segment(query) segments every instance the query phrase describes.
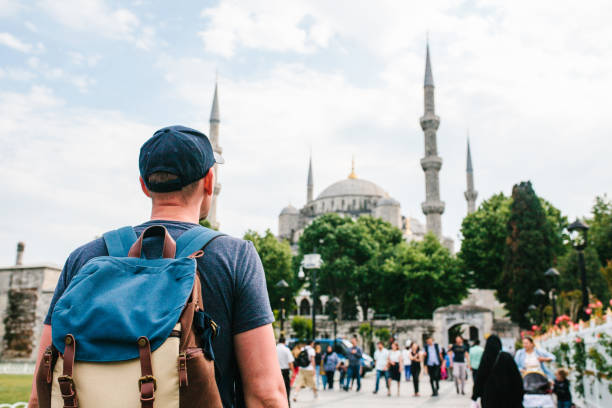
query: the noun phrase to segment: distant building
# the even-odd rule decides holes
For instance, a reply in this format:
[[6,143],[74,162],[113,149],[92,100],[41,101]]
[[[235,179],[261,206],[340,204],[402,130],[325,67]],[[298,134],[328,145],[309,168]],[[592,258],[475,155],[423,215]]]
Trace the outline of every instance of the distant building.
[[[279,216],[278,238],[289,240],[292,245],[296,244],[304,229],[316,218],[327,213],[335,213],[356,218],[362,215],[368,215],[380,218],[401,229],[407,241],[422,240],[426,232],[433,232],[447,248],[454,252],[454,242],[451,237],[443,237],[441,216],[445,209],[445,204],[440,197],[439,171],[442,167],[442,158],[438,155],[437,140],[437,132],[441,119],[435,112],[434,85],[429,45],[426,46],[426,61],[424,85],[424,114],[419,120],[424,133],[425,156],[420,162],[425,175],[425,200],[421,206],[426,219],[425,227],[418,219],[402,214],[400,203],[389,195],[382,187],[370,181],[356,177],[354,162],[348,178],[336,182],[326,188],[315,198],[312,157],[309,163],[306,191],[306,203],[299,209],[290,204],[282,210]],[[466,170],[467,180],[467,190],[465,194],[469,214],[475,210],[477,193],[474,188],[474,181],[470,147],[468,141],[467,164]]]
[[22,242],[17,245],[17,255],[15,265],[0,268],[0,360],[26,363],[35,361],[44,319],[47,313],[61,269],[53,265],[22,265],[22,259],[25,246]]

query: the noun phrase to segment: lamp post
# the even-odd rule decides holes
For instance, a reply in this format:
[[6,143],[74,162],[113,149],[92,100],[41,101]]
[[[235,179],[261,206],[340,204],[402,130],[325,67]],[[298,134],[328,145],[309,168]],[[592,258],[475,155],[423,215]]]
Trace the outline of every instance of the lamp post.
[[537,308],[534,304],[530,304],[528,307],[528,311],[525,315],[528,319],[530,324],[533,324],[534,322],[533,318],[533,314],[537,309]]
[[333,308],[333,339],[334,343],[333,348],[335,352],[336,347],[337,329],[337,324],[338,320],[337,315],[337,307],[341,300],[337,297],[332,297],[327,303],[334,307]]
[[554,268],[550,268],[543,274],[547,279],[549,283],[550,291],[549,291],[552,304],[552,324],[554,325],[558,316],[556,304],[556,298],[557,284],[560,273]]
[[534,295],[538,301],[538,303],[541,303],[540,308],[540,324],[542,324],[543,320],[543,311],[546,301],[546,293],[545,291],[541,289],[537,289],[534,293]]
[[572,245],[578,253],[579,266],[581,277],[582,301],[582,306],[580,315],[585,322],[589,317],[586,312],[588,305],[588,300],[587,281],[584,256],[584,251],[587,246],[588,231],[589,226],[577,218],[568,228]]
[[[284,296],[279,300],[281,300],[280,321],[280,337],[284,337],[284,331],[285,309],[285,298]],[[275,287],[279,288],[283,293],[285,289],[289,287],[288,283],[283,279],[280,280],[280,281],[275,284]]]
[[[303,269],[307,269],[311,270],[311,293],[313,302],[312,307],[312,340],[316,339],[316,308],[317,292],[316,288],[317,280],[317,271],[322,265],[321,255],[316,252],[316,245],[311,254],[305,254],[302,262],[302,266],[299,271],[298,276],[301,279],[305,277]],[[319,239],[319,244],[323,244],[323,239]]]

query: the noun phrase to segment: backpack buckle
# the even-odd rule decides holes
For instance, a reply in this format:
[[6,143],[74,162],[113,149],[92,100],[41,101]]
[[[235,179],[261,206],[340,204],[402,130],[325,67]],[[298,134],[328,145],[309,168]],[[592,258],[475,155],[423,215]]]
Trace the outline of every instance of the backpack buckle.
[[142,391],[142,385],[146,383],[150,383],[152,382],[154,387],[154,391],[156,391],[157,390],[156,379],[153,375],[145,375],[147,376],[142,376],[140,377],[138,382],[139,386],[139,391]]

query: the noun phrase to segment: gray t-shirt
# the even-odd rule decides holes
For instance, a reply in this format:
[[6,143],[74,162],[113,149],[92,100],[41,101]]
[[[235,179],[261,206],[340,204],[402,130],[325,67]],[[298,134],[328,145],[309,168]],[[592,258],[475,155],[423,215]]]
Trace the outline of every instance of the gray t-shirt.
[[[222,236],[213,240],[206,248],[204,256],[198,259],[198,267],[202,284],[203,303],[206,311],[220,327],[220,333],[213,342],[217,382],[224,407],[240,407],[245,406],[233,344],[233,336],[240,333],[274,322],[274,317],[270,307],[263,267],[260,258],[251,242],[227,236]],[[61,274],[44,324],[51,324],[51,316],[56,303],[67,287],[70,281],[87,261],[95,257],[108,255],[104,240],[100,238],[81,246],[69,255]],[[138,236],[150,225],[164,225],[175,241],[184,232],[197,225],[184,222],[155,220],[147,222],[133,228]],[[143,249],[146,257],[158,257],[161,252],[161,240],[157,237],[145,238]]]

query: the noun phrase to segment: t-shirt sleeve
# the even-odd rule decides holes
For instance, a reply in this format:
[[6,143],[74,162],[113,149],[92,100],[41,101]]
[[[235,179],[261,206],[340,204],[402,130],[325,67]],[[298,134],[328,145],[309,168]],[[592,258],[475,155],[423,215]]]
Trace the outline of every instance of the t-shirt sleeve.
[[234,316],[232,330],[233,335],[247,331],[274,322],[274,317],[270,305],[267,290],[264,270],[260,258],[255,249],[252,243],[247,241],[245,244],[245,248],[237,263],[236,276],[236,286]]
[[291,363],[295,362],[294,361],[294,358],[290,350],[287,349],[288,362]]

